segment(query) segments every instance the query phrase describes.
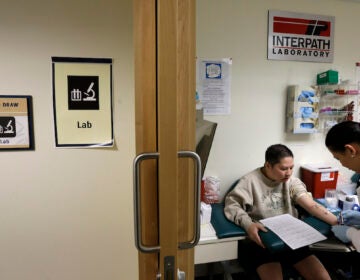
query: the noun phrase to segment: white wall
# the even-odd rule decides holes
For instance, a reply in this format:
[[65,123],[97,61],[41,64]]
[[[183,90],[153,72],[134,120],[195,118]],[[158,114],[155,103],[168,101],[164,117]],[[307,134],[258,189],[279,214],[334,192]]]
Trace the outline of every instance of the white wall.
[[[33,95],[36,151],[0,152],[2,166],[0,190],[0,279],[13,280],[94,280],[137,279],[137,253],[133,240],[132,161],[135,155],[134,116],[133,40],[132,35],[132,0],[126,0],[75,0],[37,0],[25,1],[1,0],[0,5],[0,35],[1,39],[0,56],[0,93],[12,95]],[[94,57],[113,58],[114,132],[116,147],[108,149],[55,149],[52,103],[51,56]]]
[[[325,162],[340,167],[342,177],[347,178],[352,174],[338,163],[325,148],[323,134],[305,135],[294,135],[285,132],[286,87],[293,84],[312,85],[316,83],[316,74],[329,69],[336,69],[344,79],[354,79],[355,62],[360,60],[360,38],[358,30],[360,23],[360,2],[356,1],[336,0],[272,0],[268,1],[260,0],[224,0],[220,2],[216,0],[197,0],[197,56],[201,58],[215,58],[232,57],[233,61],[232,70],[231,115],[223,116],[209,116],[204,118],[218,123],[217,130],[205,174],[218,176],[222,181],[222,188],[223,192],[235,179],[264,163],[264,151],[270,144],[283,143],[287,145],[293,150],[295,158],[295,175],[299,175],[300,164]],[[304,13],[335,16],[335,51],[333,63],[321,63],[267,60],[267,42],[268,10],[279,10]]]

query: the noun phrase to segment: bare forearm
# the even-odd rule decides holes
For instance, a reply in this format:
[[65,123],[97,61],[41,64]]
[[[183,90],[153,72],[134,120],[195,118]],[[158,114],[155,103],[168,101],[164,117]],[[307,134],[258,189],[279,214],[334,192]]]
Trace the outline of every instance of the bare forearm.
[[297,203],[302,207],[310,214],[319,219],[331,225],[333,225],[337,224],[337,217],[324,207],[315,201],[310,197],[304,196],[303,196],[298,199]]
[[327,223],[331,225],[336,225],[338,222],[337,217],[324,207],[321,205],[315,202],[314,203],[311,207],[311,210],[308,212],[312,215]]

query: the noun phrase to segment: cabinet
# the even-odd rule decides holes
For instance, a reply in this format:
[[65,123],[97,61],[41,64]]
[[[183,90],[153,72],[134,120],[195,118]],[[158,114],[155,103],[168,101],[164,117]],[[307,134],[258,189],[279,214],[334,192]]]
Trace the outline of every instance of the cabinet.
[[319,104],[319,130],[323,132],[327,132],[332,126],[338,123],[343,121],[350,120],[359,121],[359,92],[356,85],[350,84],[337,84],[335,85],[324,85],[318,86],[319,93],[320,97]]

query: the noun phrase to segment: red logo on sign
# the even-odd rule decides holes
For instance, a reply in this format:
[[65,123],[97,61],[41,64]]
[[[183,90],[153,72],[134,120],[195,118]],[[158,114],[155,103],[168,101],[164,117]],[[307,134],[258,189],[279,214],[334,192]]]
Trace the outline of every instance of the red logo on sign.
[[331,25],[331,21],[313,20],[297,18],[279,17],[275,16],[273,22],[273,32],[280,33],[292,34],[307,35],[315,35],[319,36],[330,37]]

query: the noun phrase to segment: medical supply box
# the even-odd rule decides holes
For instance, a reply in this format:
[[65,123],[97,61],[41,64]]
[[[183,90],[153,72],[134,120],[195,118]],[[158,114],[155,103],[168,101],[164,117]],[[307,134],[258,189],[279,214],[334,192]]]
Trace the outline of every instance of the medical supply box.
[[328,71],[317,74],[317,85],[332,84],[338,84],[339,80],[338,75],[338,71],[332,70],[328,70]]
[[338,174],[338,168],[329,167],[328,165],[314,164],[308,164],[306,165],[302,165],[300,169],[301,176],[301,180],[306,184],[307,190],[311,192],[314,198],[323,198],[325,194],[325,189],[336,189]]

